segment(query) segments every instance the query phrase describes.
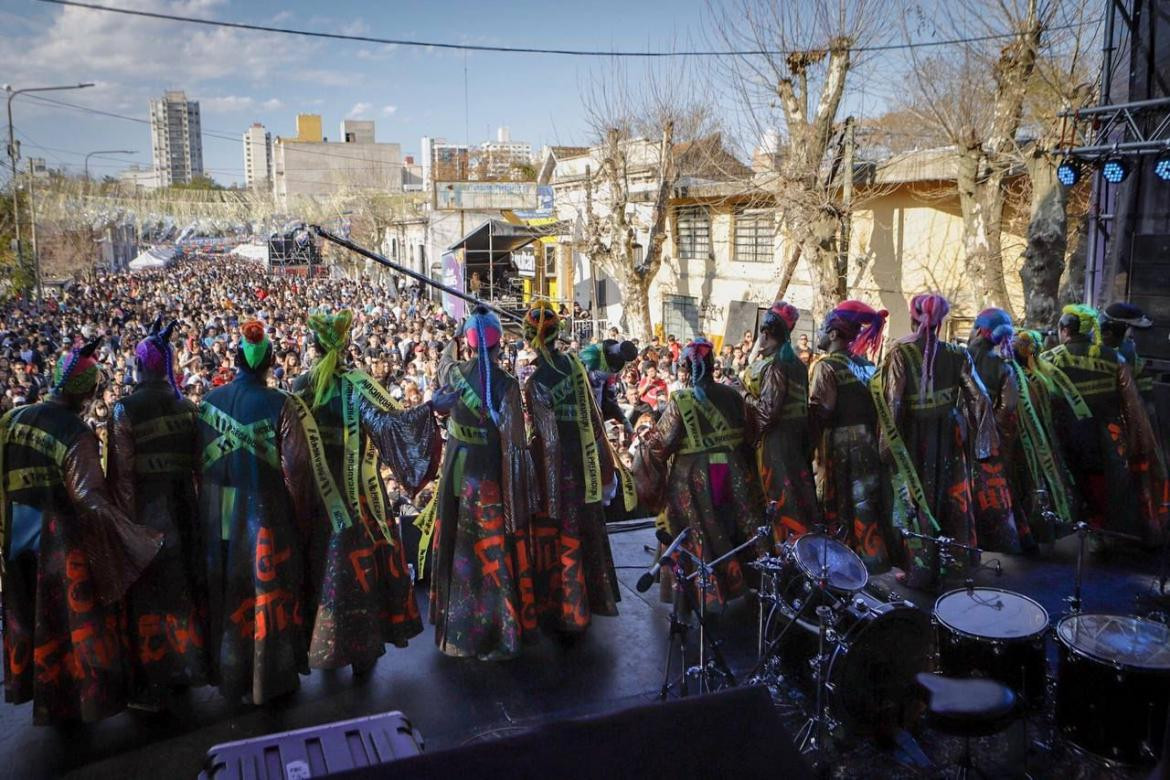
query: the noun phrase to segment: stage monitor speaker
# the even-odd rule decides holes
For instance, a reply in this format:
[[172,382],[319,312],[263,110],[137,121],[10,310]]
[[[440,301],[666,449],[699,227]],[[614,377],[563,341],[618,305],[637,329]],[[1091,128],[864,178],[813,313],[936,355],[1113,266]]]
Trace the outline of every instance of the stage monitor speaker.
[[503,777],[513,780],[615,780],[619,778],[692,778],[771,777],[795,780],[814,777],[811,770],[793,745],[793,737],[783,726],[766,688],[746,687],[723,692],[633,708],[598,717],[550,723],[515,736],[401,759],[388,766],[352,770],[337,776],[346,780],[363,780],[387,777],[435,780]]

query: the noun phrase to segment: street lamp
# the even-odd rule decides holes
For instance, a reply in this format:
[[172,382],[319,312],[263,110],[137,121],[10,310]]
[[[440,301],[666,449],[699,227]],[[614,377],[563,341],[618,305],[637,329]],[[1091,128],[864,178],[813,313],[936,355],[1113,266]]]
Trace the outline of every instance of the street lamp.
[[[11,165],[12,180],[13,217],[15,228],[16,248],[18,265],[23,263],[23,256],[20,226],[18,198],[18,182],[17,163],[19,156],[19,151],[15,141],[12,114],[12,100],[21,93],[81,89],[96,86],[92,83],[80,83],[75,85],[70,85],[14,89],[10,84],[3,85],[7,96],[8,142],[7,150]],[[37,302],[40,303],[42,299],[42,289],[39,257],[34,251],[34,272]]]
[[89,152],[85,155],[84,170],[86,180],[89,180],[88,161],[91,156],[105,154],[137,154],[136,150],[101,150]]

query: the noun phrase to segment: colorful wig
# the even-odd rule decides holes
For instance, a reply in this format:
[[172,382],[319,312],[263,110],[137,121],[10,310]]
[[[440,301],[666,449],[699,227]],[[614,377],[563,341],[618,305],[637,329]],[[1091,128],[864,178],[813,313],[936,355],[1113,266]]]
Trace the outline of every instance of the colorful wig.
[[161,314],[153,323],[147,337],[138,342],[135,348],[135,356],[141,370],[157,375],[165,375],[176,397],[181,397],[174,375],[173,349],[170,343],[171,336],[178,322],[173,320],[164,330],[161,326],[162,320]]
[[798,359],[791,345],[791,334],[799,317],[799,309],[784,301],[776,301],[765,314],[761,322],[760,330],[769,334],[779,343],[778,355],[782,362],[795,363]]
[[825,317],[824,331],[836,330],[848,340],[848,347],[851,353],[857,356],[875,357],[881,346],[881,341],[888,313],[885,309],[877,310],[857,300],[846,300],[841,303]]
[[1012,342],[1014,335],[1014,329],[1011,316],[1004,310],[997,308],[988,308],[979,313],[974,322],[974,330],[1004,357],[1010,359],[1012,355]]
[[464,335],[469,345],[477,350],[477,367],[484,391],[486,412],[498,426],[499,415],[494,406],[492,383],[492,360],[489,350],[499,344],[502,336],[503,330],[499,317],[485,306],[479,304],[468,318],[464,327]]
[[98,338],[61,356],[56,363],[53,374],[52,394],[57,395],[69,395],[86,396],[96,388],[100,375],[99,365],[94,355],[103,338]]
[[307,323],[322,354],[310,371],[310,382],[314,392],[313,408],[318,408],[326,402],[335,376],[344,370],[345,351],[349,344],[353,317],[352,310],[343,310],[334,315],[320,309],[310,312]]
[[690,380],[696,397],[703,401],[707,398],[705,387],[713,381],[714,345],[709,341],[703,338],[698,338],[688,344],[681,354],[681,359],[690,366]]
[[1101,346],[1099,326],[1099,315],[1096,309],[1084,304],[1070,304],[1063,307],[1059,325],[1075,330],[1077,334],[1087,336],[1090,342],[1089,355],[1096,357],[1101,354]]
[[942,295],[931,293],[916,295],[910,302],[909,311],[917,337],[924,337],[922,369],[920,377],[919,392],[923,394],[933,392],[934,364],[938,346],[938,330],[949,312],[950,304]]

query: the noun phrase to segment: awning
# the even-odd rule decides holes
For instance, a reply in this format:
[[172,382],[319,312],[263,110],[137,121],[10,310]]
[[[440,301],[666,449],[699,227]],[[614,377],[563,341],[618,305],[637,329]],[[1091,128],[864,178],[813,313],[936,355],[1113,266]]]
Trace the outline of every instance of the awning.
[[537,240],[547,234],[546,230],[510,223],[503,220],[489,219],[468,233],[461,239],[449,247],[450,250],[463,249],[465,263],[487,263],[491,261],[493,265],[505,260],[513,252]]

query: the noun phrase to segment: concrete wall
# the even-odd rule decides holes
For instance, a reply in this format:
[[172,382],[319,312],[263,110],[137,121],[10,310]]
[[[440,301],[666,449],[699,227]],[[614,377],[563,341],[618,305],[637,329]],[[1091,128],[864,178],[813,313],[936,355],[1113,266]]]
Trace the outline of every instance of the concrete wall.
[[300,195],[327,195],[351,189],[371,189],[386,193],[403,192],[401,145],[392,143],[361,144],[357,143],[303,143],[279,139],[273,144],[275,197],[282,201]]

